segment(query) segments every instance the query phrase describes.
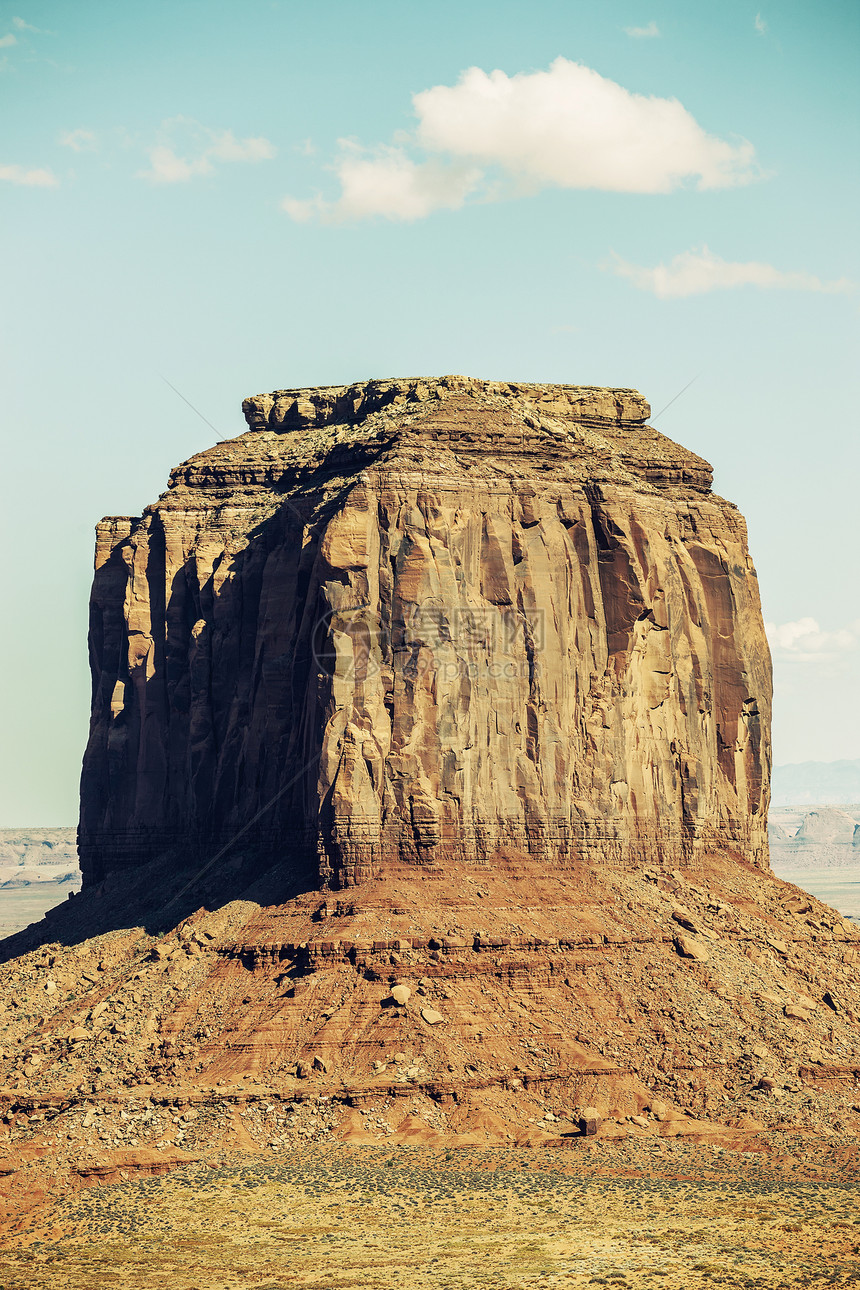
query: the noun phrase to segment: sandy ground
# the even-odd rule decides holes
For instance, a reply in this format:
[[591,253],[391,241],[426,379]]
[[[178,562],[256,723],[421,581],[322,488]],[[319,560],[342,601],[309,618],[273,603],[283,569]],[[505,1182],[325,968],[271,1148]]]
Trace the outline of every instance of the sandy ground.
[[534,1286],[793,1287],[860,1285],[860,1220],[855,1163],[840,1171],[823,1150],[819,1176],[789,1181],[784,1166],[754,1152],[740,1159],[685,1144],[664,1143],[659,1157],[630,1155],[604,1144],[563,1151],[338,1147],[308,1149],[285,1158],[232,1155],[186,1165],[165,1176],[87,1188],[43,1207],[14,1238],[0,1245],[2,1290],[84,1290],[115,1285],[134,1290],[221,1290],[323,1287],[341,1290],[463,1290],[469,1286],[500,1290]]
[[0,891],[0,940],[42,919],[46,912],[67,900],[69,892],[80,890],[80,880],[68,883],[46,882],[33,883],[29,886]]
[[[716,855],[694,872],[593,873],[584,878],[470,869],[431,884],[411,874],[363,888],[346,902],[304,893],[274,905],[252,895],[167,923],[163,934],[135,925],[104,929],[104,910],[79,896],[30,943],[9,943],[0,975],[0,1290],[137,1290],[283,1290],[322,1286],[367,1290],[611,1286],[860,1286],[860,928],[770,875]],[[578,1132],[599,1118],[596,1137]]]

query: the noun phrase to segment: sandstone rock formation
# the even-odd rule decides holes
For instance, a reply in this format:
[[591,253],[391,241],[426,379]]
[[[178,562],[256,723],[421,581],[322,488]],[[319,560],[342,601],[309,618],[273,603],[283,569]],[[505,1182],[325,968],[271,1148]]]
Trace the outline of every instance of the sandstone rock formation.
[[515,864],[528,855],[557,870],[586,863],[678,865],[718,846],[759,865],[767,865],[770,665],[743,519],[732,505],[712,494],[710,465],[647,426],[649,406],[635,390],[515,384],[446,377],[274,392],[244,401],[248,431],[193,458],[172,472],[167,492],[139,518],[111,517],[99,524],[91,608],[92,726],[84,762],[79,843],[85,885],[162,856],[189,874],[227,845],[259,868],[289,858],[312,886],[345,887],[410,863],[438,873],[453,859]]
[[[617,1166],[639,1178],[666,1137],[705,1146],[707,1158],[785,1157],[787,1140],[803,1143],[803,1169],[856,1169],[860,1114],[860,926],[775,876],[767,864],[769,664],[742,519],[711,492],[708,466],[646,426],[648,408],[635,392],[496,384],[452,378],[276,393],[246,402],[249,431],[178,468],[165,495],[140,518],[101,524],[92,617],[93,725],[84,768],[81,832],[85,890],[6,943],[0,956],[0,1117],[8,1142],[6,1198],[21,1192],[20,1158],[50,1162],[55,1186],[171,1168],[193,1152],[298,1153],[311,1142],[418,1146],[621,1150]],[[214,894],[206,885],[221,869],[231,870]]]
[[834,807],[823,807],[816,810],[810,810],[805,816],[795,836],[798,844],[826,845],[853,847],[856,826],[854,820],[848,812]]
[[[10,1154],[33,1148],[82,1169],[139,1167],[136,1151],[211,1150],[215,1143],[263,1152],[296,1148],[304,1140],[503,1143],[553,1147],[575,1146],[591,1121],[599,1138],[651,1140],[668,1136],[780,1154],[788,1133],[803,1134],[816,1161],[835,1133],[854,1169],[860,1128],[860,927],[775,876],[726,854],[707,853],[698,867],[675,871],[600,866],[555,872],[536,856],[511,867],[454,860],[439,878],[416,865],[336,895],[307,891],[284,901],[263,898],[267,875],[229,903],[161,921],[162,935],[126,921],[87,939],[87,920],[127,901],[120,884],[89,888],[3,948],[18,955],[0,965],[0,1127],[5,1122]],[[261,1116],[251,1141],[246,1113]]]
[[811,889],[820,899],[838,904],[844,914],[860,918],[860,804],[837,807],[832,805],[785,807],[770,812],[768,826],[770,859],[773,872],[779,877]]

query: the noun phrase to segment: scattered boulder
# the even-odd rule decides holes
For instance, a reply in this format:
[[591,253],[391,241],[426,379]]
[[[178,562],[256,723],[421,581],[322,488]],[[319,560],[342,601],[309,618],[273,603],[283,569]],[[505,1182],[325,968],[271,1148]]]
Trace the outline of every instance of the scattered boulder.
[[772,992],[764,991],[760,991],[758,995],[759,998],[764,1001],[776,1005],[782,1005],[782,999],[777,995]]
[[421,1015],[424,1021],[430,1025],[436,1025],[444,1021],[443,1015],[435,1009],[428,1007],[421,1008]]
[[683,934],[679,934],[674,937],[674,943],[677,951],[680,956],[700,962],[706,962],[709,958],[709,954],[706,948],[694,937]]
[[390,993],[391,1000],[398,1006],[404,1007],[407,1004],[412,992],[408,986],[402,984],[398,984],[393,987]]
[[584,1136],[595,1136],[599,1131],[602,1120],[599,1112],[593,1107],[586,1107],[580,1113],[578,1120],[580,1131]]
[[676,907],[672,913],[672,919],[691,932],[701,934],[704,930],[702,924],[688,911],[681,907]]

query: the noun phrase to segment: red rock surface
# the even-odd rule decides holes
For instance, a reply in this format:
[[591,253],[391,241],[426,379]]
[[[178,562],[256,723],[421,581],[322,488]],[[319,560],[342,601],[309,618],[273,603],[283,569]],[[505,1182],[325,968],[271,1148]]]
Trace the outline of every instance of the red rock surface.
[[[125,889],[78,895],[26,937],[5,944],[18,955],[0,967],[0,1138],[8,1141],[11,1161],[23,1148],[41,1150],[54,1165],[91,1173],[119,1150],[209,1150],[220,1143],[246,1150],[286,1149],[305,1139],[487,1141],[526,1145],[576,1145],[579,1120],[589,1107],[598,1112],[600,1138],[681,1137],[702,1143],[764,1142],[773,1151],[786,1132],[856,1143],[860,1126],[860,928],[770,874],[731,857],[713,855],[692,871],[602,869],[551,875],[538,860],[509,866],[454,863],[451,873],[438,879],[412,865],[339,895],[306,893],[275,903],[259,883],[228,904],[196,911],[170,930],[171,906],[160,909],[163,935],[136,924],[86,936]],[[679,947],[682,939],[706,948],[706,957],[691,957]]]
[[648,405],[636,391],[502,383],[452,377],[277,392],[244,402],[249,431],[193,458],[172,472],[168,491],[138,519],[110,518],[99,525],[90,637],[94,709],[82,780],[80,850],[85,886],[158,859],[189,877],[216,855],[258,871],[286,859],[306,887],[344,888],[413,865],[440,875],[459,863],[536,861],[550,874],[586,865],[696,864],[713,847],[766,867],[769,748],[770,665],[744,523],[734,506],[712,494],[710,466],[647,426]]
[[168,493],[138,521],[104,521],[93,598],[94,707],[82,794],[83,892],[7,943],[0,971],[0,1135],[6,1149],[7,1225],[22,1221],[21,1188],[73,1186],[166,1166],[182,1152],[295,1152],[310,1143],[547,1147],[569,1155],[583,1144],[629,1144],[631,1163],[667,1138],[714,1151],[770,1153],[786,1172],[814,1170],[826,1144],[833,1171],[855,1156],[860,1120],[860,929],[770,872],[767,862],[769,663],[742,518],[709,490],[710,468],[646,426],[647,406],[635,392],[501,385],[451,378],[269,395],[246,403],[250,431],[175,470]]

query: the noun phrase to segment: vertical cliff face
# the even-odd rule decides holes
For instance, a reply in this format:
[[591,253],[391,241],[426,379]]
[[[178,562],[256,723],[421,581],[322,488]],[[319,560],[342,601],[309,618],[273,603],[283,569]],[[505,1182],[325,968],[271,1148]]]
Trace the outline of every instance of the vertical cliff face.
[[86,883],[161,856],[190,871],[227,844],[262,866],[287,857],[317,886],[346,886],[409,864],[437,870],[451,860],[483,860],[508,866],[527,856],[557,870],[583,864],[689,864],[710,847],[765,866],[769,765],[770,663],[743,519],[732,505],[710,493],[710,467],[646,425],[649,405],[634,391],[444,379],[277,392],[245,401],[248,431],[175,469],[167,492],[138,519],[110,518],[99,525],[91,611],[92,725],[83,768],[80,849]]

